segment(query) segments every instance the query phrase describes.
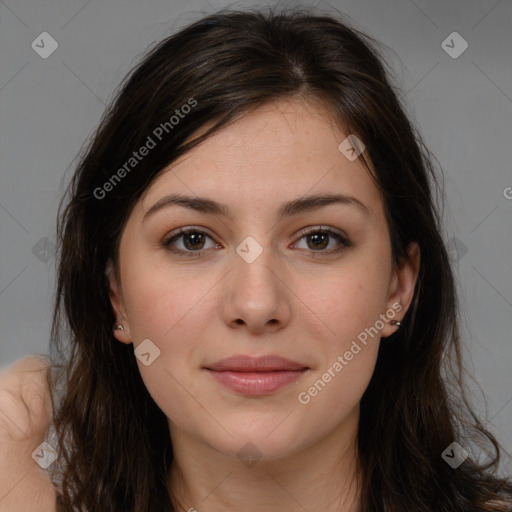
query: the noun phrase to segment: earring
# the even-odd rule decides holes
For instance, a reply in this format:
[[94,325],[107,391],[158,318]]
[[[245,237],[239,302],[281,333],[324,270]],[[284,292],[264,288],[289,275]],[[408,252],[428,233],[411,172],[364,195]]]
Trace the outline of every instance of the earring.
[[397,320],[391,320],[390,322],[390,326],[391,325],[399,327],[401,326],[401,322]]
[[123,330],[124,332],[124,329],[122,325],[120,324],[116,326],[115,326],[114,330]]

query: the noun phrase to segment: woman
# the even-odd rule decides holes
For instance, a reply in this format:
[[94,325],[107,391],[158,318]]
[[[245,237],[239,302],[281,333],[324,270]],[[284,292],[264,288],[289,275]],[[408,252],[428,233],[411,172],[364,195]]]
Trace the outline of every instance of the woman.
[[[396,96],[374,41],[335,18],[298,11],[290,13],[224,11],[194,23],[157,45],[126,79],[77,167],[64,210],[59,209],[60,256],[52,344],[53,436],[47,438],[59,456],[51,468],[60,510],[188,511],[242,510],[247,511],[458,511],[511,510],[512,483],[493,474],[501,456],[498,443],[474,415],[465,396],[454,281],[434,200],[436,180],[430,156]],[[469,441],[493,443],[490,463],[481,464],[470,451]],[[62,335],[64,320],[71,332]]]

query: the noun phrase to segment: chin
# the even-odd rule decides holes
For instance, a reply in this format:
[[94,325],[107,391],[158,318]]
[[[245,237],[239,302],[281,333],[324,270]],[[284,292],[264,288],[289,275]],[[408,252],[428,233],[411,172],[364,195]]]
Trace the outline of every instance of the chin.
[[[237,458],[243,462],[247,460],[273,460],[287,457],[292,455],[308,444],[308,440],[300,437],[304,435],[304,431],[299,425],[295,425],[291,417],[282,421],[287,415],[273,416],[261,419],[249,424],[248,420],[223,424],[224,427],[233,437],[224,432],[220,436],[216,434],[215,439],[205,439],[214,449],[231,457]],[[211,434],[211,430],[207,433]]]

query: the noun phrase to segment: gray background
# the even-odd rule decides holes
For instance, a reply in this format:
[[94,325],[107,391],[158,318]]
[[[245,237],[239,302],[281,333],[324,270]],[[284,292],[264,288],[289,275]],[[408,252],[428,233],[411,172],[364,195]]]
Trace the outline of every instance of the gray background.
[[[334,0],[315,4],[334,13],[333,7],[348,15],[354,25],[390,47],[387,57],[393,65],[409,111],[444,170],[447,205],[444,212],[446,239],[451,246],[461,297],[466,363],[485,395],[471,382],[476,409],[486,415],[487,425],[510,453],[512,448],[512,274],[511,269],[512,235],[512,179],[511,166],[512,72],[511,57],[512,2],[505,0],[451,1],[435,0]],[[0,11],[0,368],[26,354],[47,352],[55,276],[53,252],[56,206],[72,173],[73,160],[86,138],[95,127],[115,87],[149,45],[205,15],[229,4],[220,0],[170,1],[83,0],[1,0]],[[57,51],[43,60],[30,45],[43,32],[48,32],[58,43]],[[470,45],[458,58],[453,58],[442,48],[442,42],[456,30]],[[229,3],[231,7],[262,5],[254,2]],[[508,474],[512,473],[512,460],[505,459]],[[448,41],[456,50],[460,43]]]

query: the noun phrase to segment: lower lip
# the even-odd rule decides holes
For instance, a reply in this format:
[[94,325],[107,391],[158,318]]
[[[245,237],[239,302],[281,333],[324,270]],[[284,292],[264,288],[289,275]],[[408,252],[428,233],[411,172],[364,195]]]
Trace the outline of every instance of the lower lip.
[[242,394],[249,395],[262,395],[269,394],[278,390],[293,382],[296,382],[303,376],[307,369],[296,371],[249,372],[219,371],[207,370],[218,382],[231,389]]

